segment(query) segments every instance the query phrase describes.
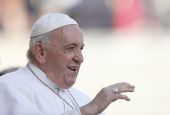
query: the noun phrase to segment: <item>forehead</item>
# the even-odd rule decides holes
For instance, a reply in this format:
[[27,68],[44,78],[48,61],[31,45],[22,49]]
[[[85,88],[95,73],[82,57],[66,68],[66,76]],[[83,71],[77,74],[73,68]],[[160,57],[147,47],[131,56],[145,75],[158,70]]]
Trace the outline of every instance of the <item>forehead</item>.
[[80,45],[84,44],[83,41],[83,37],[82,32],[79,26],[77,25],[69,25],[62,27],[54,31],[53,32],[52,36],[53,40],[53,43],[57,43],[55,42],[62,44],[66,44],[73,43],[80,44]]

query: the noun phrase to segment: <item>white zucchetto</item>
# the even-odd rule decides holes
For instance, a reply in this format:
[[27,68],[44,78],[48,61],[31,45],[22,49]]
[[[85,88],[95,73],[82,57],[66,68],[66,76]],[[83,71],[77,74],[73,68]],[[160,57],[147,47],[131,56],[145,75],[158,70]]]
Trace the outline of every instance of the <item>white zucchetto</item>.
[[56,29],[60,27],[72,24],[77,24],[78,26],[78,23],[73,19],[67,15],[66,14],[54,13],[49,13],[45,15],[44,15],[37,20],[34,24],[32,28],[32,29],[31,33],[30,38],[33,38],[40,35],[47,33]]

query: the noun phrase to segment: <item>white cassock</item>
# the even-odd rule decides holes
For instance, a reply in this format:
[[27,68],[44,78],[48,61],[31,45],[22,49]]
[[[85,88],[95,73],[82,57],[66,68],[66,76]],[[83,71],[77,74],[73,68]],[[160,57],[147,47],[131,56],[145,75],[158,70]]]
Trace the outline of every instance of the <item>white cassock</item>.
[[[67,89],[59,89],[56,84],[55,84],[50,80],[46,77],[45,73],[40,70],[39,68],[32,64],[29,64],[29,68],[28,66],[21,68],[14,72],[9,73],[1,77],[0,78],[0,115],[81,115],[79,108],[80,107],[88,103],[91,99],[83,93],[77,89],[73,88]],[[35,72],[36,76],[33,74]]]

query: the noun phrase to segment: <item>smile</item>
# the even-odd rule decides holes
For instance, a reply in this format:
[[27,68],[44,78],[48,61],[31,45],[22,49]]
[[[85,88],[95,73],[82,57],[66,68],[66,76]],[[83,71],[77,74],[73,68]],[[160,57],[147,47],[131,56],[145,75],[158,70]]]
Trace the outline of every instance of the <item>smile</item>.
[[74,71],[78,71],[78,67],[74,66],[70,66],[69,68],[68,66],[68,69]]

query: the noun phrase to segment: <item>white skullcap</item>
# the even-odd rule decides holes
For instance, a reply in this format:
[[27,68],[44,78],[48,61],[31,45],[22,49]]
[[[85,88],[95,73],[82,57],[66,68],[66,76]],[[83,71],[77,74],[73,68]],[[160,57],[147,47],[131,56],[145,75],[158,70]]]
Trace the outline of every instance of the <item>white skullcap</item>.
[[39,18],[34,24],[32,28],[31,34],[30,37],[31,38],[47,33],[58,28],[63,26],[72,24],[76,24],[78,25],[76,21],[68,16],[69,15],[57,13],[49,13]]

